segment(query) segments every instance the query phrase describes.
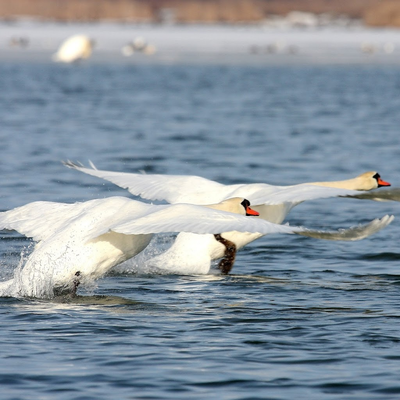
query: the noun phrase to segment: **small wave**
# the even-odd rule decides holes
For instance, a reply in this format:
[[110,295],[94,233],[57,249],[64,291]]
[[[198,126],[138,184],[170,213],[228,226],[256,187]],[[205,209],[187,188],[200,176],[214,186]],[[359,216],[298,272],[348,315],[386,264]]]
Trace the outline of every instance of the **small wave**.
[[101,295],[83,296],[80,295],[76,296],[57,296],[51,301],[55,303],[65,304],[88,305],[102,305],[106,306],[120,305],[138,305],[142,304],[142,302],[118,296],[108,295]]
[[361,255],[357,257],[358,259],[363,260],[384,261],[399,261],[400,259],[400,253],[387,252],[383,252],[381,253],[373,253]]

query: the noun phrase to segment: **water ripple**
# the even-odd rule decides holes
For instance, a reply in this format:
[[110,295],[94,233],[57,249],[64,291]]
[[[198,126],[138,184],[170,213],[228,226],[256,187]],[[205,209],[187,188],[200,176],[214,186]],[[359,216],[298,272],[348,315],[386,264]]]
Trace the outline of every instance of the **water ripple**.
[[[44,399],[191,399],[220,398],[225,400],[266,399],[396,399],[400,391],[398,383],[400,335],[398,224],[397,217],[389,227],[367,240],[349,243],[318,241],[293,235],[267,235],[238,253],[233,271],[228,277],[215,273],[203,276],[183,276],[157,273],[144,267],[146,259],[169,247],[171,235],[159,237],[145,255],[120,266],[74,298],[62,297],[51,300],[0,298],[2,395],[11,399],[33,397]],[[0,118],[2,122],[1,207],[2,211],[36,200],[73,202],[114,195],[129,195],[125,190],[65,168],[60,160],[93,161],[99,168],[130,172],[199,175],[226,183],[267,182],[278,185],[351,177],[367,170],[376,170],[396,187],[400,174],[398,140],[400,71],[391,67],[269,67],[87,64],[73,67],[42,63],[29,65],[0,63]],[[398,203],[343,199],[304,202],[290,213],[289,223],[318,228],[337,229],[398,212]],[[13,232],[2,232],[0,243],[1,280],[9,279],[20,260],[20,252],[30,253],[32,242]]]

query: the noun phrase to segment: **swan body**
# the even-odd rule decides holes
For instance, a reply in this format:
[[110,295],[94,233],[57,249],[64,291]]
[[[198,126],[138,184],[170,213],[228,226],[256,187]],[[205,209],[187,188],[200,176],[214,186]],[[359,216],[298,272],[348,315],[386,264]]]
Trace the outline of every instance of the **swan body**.
[[83,59],[87,59],[91,56],[94,43],[95,42],[85,35],[74,35],[64,41],[60,46],[57,52],[53,56],[53,60],[57,62],[71,63]]
[[[274,186],[263,183],[227,185],[196,176],[147,175],[99,170],[91,163],[92,168],[87,168],[69,161],[64,163],[67,167],[72,168],[90,175],[102,178],[129,190],[131,194],[151,200],[164,200],[172,204],[182,202],[201,205],[222,201],[227,198],[236,196],[248,198],[252,204],[252,208],[258,212],[260,218],[277,224],[281,224],[294,206],[306,200],[339,196],[355,196],[361,191],[374,189],[380,186],[390,186],[388,182],[383,181],[375,171],[367,172],[352,179],[334,182],[318,182],[288,186]],[[171,248],[166,252],[152,259],[149,263],[161,269],[183,273],[207,273],[210,266],[210,261],[222,257],[224,246],[217,242],[211,236],[207,239],[191,233],[180,233]],[[238,249],[263,236],[260,232],[255,233],[231,231],[222,233],[222,237],[234,243]],[[340,240],[346,240],[343,235],[335,239],[331,236],[323,239]],[[364,231],[362,239],[373,233]],[[312,236],[321,239],[324,237]],[[351,234],[357,236],[355,232]]]
[[[12,229],[32,238],[37,243],[34,250],[27,259],[23,268],[18,271],[14,279],[0,285],[3,294],[9,294],[21,296],[46,297],[52,295],[54,288],[58,291],[71,291],[79,278],[79,284],[97,279],[104,275],[114,266],[138,254],[149,244],[153,233],[186,231],[200,233],[217,233],[226,229],[242,229],[252,231],[290,233],[304,229],[270,224],[262,220],[246,217],[251,210],[244,199],[236,198],[206,207],[201,206],[180,204],[176,205],[151,205],[121,197],[113,197],[72,204],[48,202],[35,202],[0,214],[0,229]],[[205,235],[212,239],[214,235]]]
[[171,232],[193,232],[204,241],[200,253],[196,249],[197,239],[190,243],[193,254],[188,253],[188,257],[196,257],[200,254],[203,263],[214,257],[220,256],[224,249],[213,234],[224,231],[239,231],[262,234],[279,233],[297,233],[315,237],[321,234],[330,240],[330,234],[336,240],[341,240],[345,232],[350,236],[344,240],[356,240],[389,224],[393,218],[388,216],[361,227],[357,227],[354,235],[349,231],[325,232],[311,231],[304,228],[274,224],[256,217],[248,217],[249,212],[248,201],[242,198],[229,199],[221,203],[208,206],[201,206],[186,204],[164,205],[150,205],[123,197],[112,197],[71,204],[48,202],[36,202],[8,211],[0,213],[0,229],[15,230],[33,239],[37,243],[32,253],[28,256],[24,265],[17,269],[14,279],[0,283],[0,295],[7,296],[52,297],[55,293],[74,292],[79,284],[90,282],[101,277],[116,265],[140,253],[149,243],[154,233]]
[[[286,186],[277,186],[264,183],[226,185],[198,176],[168,175],[160,175],[156,174],[150,175],[99,170],[92,164],[90,169],[67,160],[64,164],[68,167],[90,175],[104,179],[128,190],[131,194],[153,201],[162,200],[171,204],[180,203],[185,203],[202,205],[221,202],[226,199],[234,197],[243,197],[249,199],[253,208],[261,209],[261,217],[272,222],[281,223],[293,207],[304,201],[316,199],[341,196],[356,197],[360,191],[368,191],[384,186],[391,186],[388,182],[383,181],[378,173],[374,171],[367,172],[349,180],[326,182],[315,182]],[[260,206],[280,206],[269,208]]]
[[[214,235],[200,235],[193,233],[181,232],[177,236],[172,246],[165,252],[149,260],[148,264],[162,271],[167,271],[171,273],[188,274],[205,274],[209,273],[212,261],[224,257],[225,247],[215,240]],[[307,229],[294,231],[293,233],[300,235],[322,240],[341,241],[355,241],[364,239],[380,231],[392,222],[395,217],[387,215],[380,219],[374,219],[370,223],[351,227],[347,229],[340,229],[337,231],[324,231]],[[238,250],[247,244],[257,239],[271,233],[259,233],[237,231],[223,232],[221,236],[234,244]]]
[[[147,264],[161,271],[168,271],[169,273],[186,274],[205,274],[210,273],[211,261],[225,257],[226,247],[215,239],[214,235],[207,234],[199,235],[194,233],[180,232],[177,236],[172,246],[163,253],[150,259]],[[236,249],[239,249],[248,243],[264,235],[260,233],[256,233],[232,231],[222,233],[221,236],[234,244]],[[330,240],[329,235],[334,233],[329,232],[327,239]],[[223,273],[229,273],[230,267],[227,271],[223,271]],[[307,232],[311,235],[311,230]]]
[[[390,186],[390,183],[383,181],[378,173],[374,171],[367,172],[349,180],[326,182],[316,182],[285,186],[278,186],[262,183],[226,185],[204,178],[197,176],[163,175],[150,175],[99,170],[91,163],[92,168],[87,168],[69,161],[64,163],[68,167],[96,177],[102,178],[128,190],[131,194],[150,200],[163,200],[172,204],[180,202],[201,205],[220,202],[230,197],[243,197],[249,199],[253,209],[259,212],[261,218],[279,224],[283,222],[293,207],[305,201],[310,200],[342,196],[343,197],[357,197],[361,191],[373,190],[383,186]],[[374,201],[379,197],[379,193],[374,192]],[[244,240],[245,244],[251,242]]]

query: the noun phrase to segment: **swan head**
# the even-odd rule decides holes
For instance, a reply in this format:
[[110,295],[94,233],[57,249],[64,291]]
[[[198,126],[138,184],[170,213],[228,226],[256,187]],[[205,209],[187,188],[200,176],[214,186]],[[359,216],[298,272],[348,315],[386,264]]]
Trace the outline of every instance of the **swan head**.
[[362,191],[375,189],[377,188],[390,186],[392,185],[388,182],[382,180],[380,174],[375,171],[370,171],[362,174],[355,178],[356,184],[355,190],[364,190]]
[[256,211],[250,208],[250,201],[246,199],[242,199],[244,200],[240,203],[242,207],[243,207],[245,211],[245,215],[248,216],[259,216],[259,212]]
[[244,198],[235,197],[223,201],[217,204],[207,205],[207,207],[215,209],[234,213],[249,216],[257,216],[260,214],[256,211],[250,207],[250,201]]

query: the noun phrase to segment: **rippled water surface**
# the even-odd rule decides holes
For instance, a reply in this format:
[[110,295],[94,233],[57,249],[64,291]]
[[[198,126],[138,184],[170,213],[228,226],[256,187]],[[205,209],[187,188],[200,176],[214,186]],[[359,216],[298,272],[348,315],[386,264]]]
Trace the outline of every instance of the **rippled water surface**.
[[[231,275],[182,276],[153,274],[140,268],[142,258],[125,263],[95,286],[81,290],[77,299],[40,300],[0,298],[0,362],[1,397],[7,399],[345,399],[398,399],[400,395],[400,299],[399,204],[345,199],[332,199],[308,202],[296,208],[288,217],[289,223],[324,229],[345,227],[393,213],[397,219],[383,231],[360,242],[328,242],[288,235],[268,236],[254,242],[239,253]],[[332,67],[150,66],[88,64],[75,66],[0,63],[0,135],[2,147],[0,163],[0,210],[5,210],[37,200],[81,201],[104,196],[128,195],[124,190],[64,167],[60,160],[93,161],[99,168],[123,171],[174,174],[196,174],[226,183],[259,182],[282,184],[350,178],[368,170],[376,170],[395,186],[399,186],[400,69],[392,67]],[[31,242],[14,232],[3,232],[0,244],[0,280],[10,279],[22,253],[32,251]],[[155,242],[147,252],[154,253],[160,244]]]

